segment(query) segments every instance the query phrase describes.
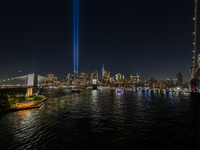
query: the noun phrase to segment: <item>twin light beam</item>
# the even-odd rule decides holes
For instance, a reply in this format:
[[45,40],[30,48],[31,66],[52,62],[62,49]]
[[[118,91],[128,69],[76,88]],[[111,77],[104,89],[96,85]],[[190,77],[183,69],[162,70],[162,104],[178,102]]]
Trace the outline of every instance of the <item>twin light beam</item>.
[[74,72],[76,71],[77,74],[78,72],[78,52],[79,46],[78,48],[79,40],[79,0],[73,0],[74,9],[73,20],[73,25],[74,31],[73,29],[74,39]]

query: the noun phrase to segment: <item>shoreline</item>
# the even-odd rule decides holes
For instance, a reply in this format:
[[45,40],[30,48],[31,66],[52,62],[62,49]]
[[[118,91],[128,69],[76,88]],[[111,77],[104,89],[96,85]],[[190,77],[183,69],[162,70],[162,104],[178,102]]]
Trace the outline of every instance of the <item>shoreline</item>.
[[42,99],[41,101],[35,102],[36,103],[32,106],[20,108],[18,107],[13,107],[3,108],[1,111],[0,109],[0,114],[4,114],[5,113],[18,111],[23,110],[31,109],[35,108],[39,108],[43,105],[44,101],[46,101],[47,98]]

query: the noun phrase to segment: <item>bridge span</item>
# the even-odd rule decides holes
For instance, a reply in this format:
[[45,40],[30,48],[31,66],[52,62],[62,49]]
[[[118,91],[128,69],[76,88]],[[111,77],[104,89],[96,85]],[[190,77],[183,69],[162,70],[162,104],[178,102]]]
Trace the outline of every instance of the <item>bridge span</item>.
[[29,75],[27,75],[16,77],[5,79],[0,80],[0,86],[1,88],[5,87],[9,87],[11,88],[16,87],[20,87],[33,86],[34,82],[36,79],[34,79],[34,76],[36,75],[37,76],[37,86],[39,86],[43,84],[44,82],[44,77],[40,75],[35,74],[27,74]]

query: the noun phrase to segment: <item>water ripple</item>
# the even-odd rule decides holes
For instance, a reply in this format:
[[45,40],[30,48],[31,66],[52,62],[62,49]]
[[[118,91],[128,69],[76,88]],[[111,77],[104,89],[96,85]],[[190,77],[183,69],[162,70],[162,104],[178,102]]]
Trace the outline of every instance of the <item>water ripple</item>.
[[197,149],[198,129],[198,122],[200,103],[198,100],[182,94],[170,93],[132,92],[123,93],[122,95],[118,95],[116,91],[111,89],[103,90],[86,90],[79,94],[61,90],[58,92],[51,90],[44,91],[49,97],[41,109],[35,109],[9,113],[0,116],[0,150],[11,149],[15,150],[20,149],[78,149],[153,149],[153,148],[170,150],[177,149]]

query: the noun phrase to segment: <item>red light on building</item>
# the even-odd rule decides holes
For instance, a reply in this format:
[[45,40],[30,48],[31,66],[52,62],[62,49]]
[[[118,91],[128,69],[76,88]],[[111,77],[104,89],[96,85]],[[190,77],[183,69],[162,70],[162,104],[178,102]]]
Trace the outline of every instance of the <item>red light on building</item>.
[[194,88],[192,88],[192,91],[194,91]]

